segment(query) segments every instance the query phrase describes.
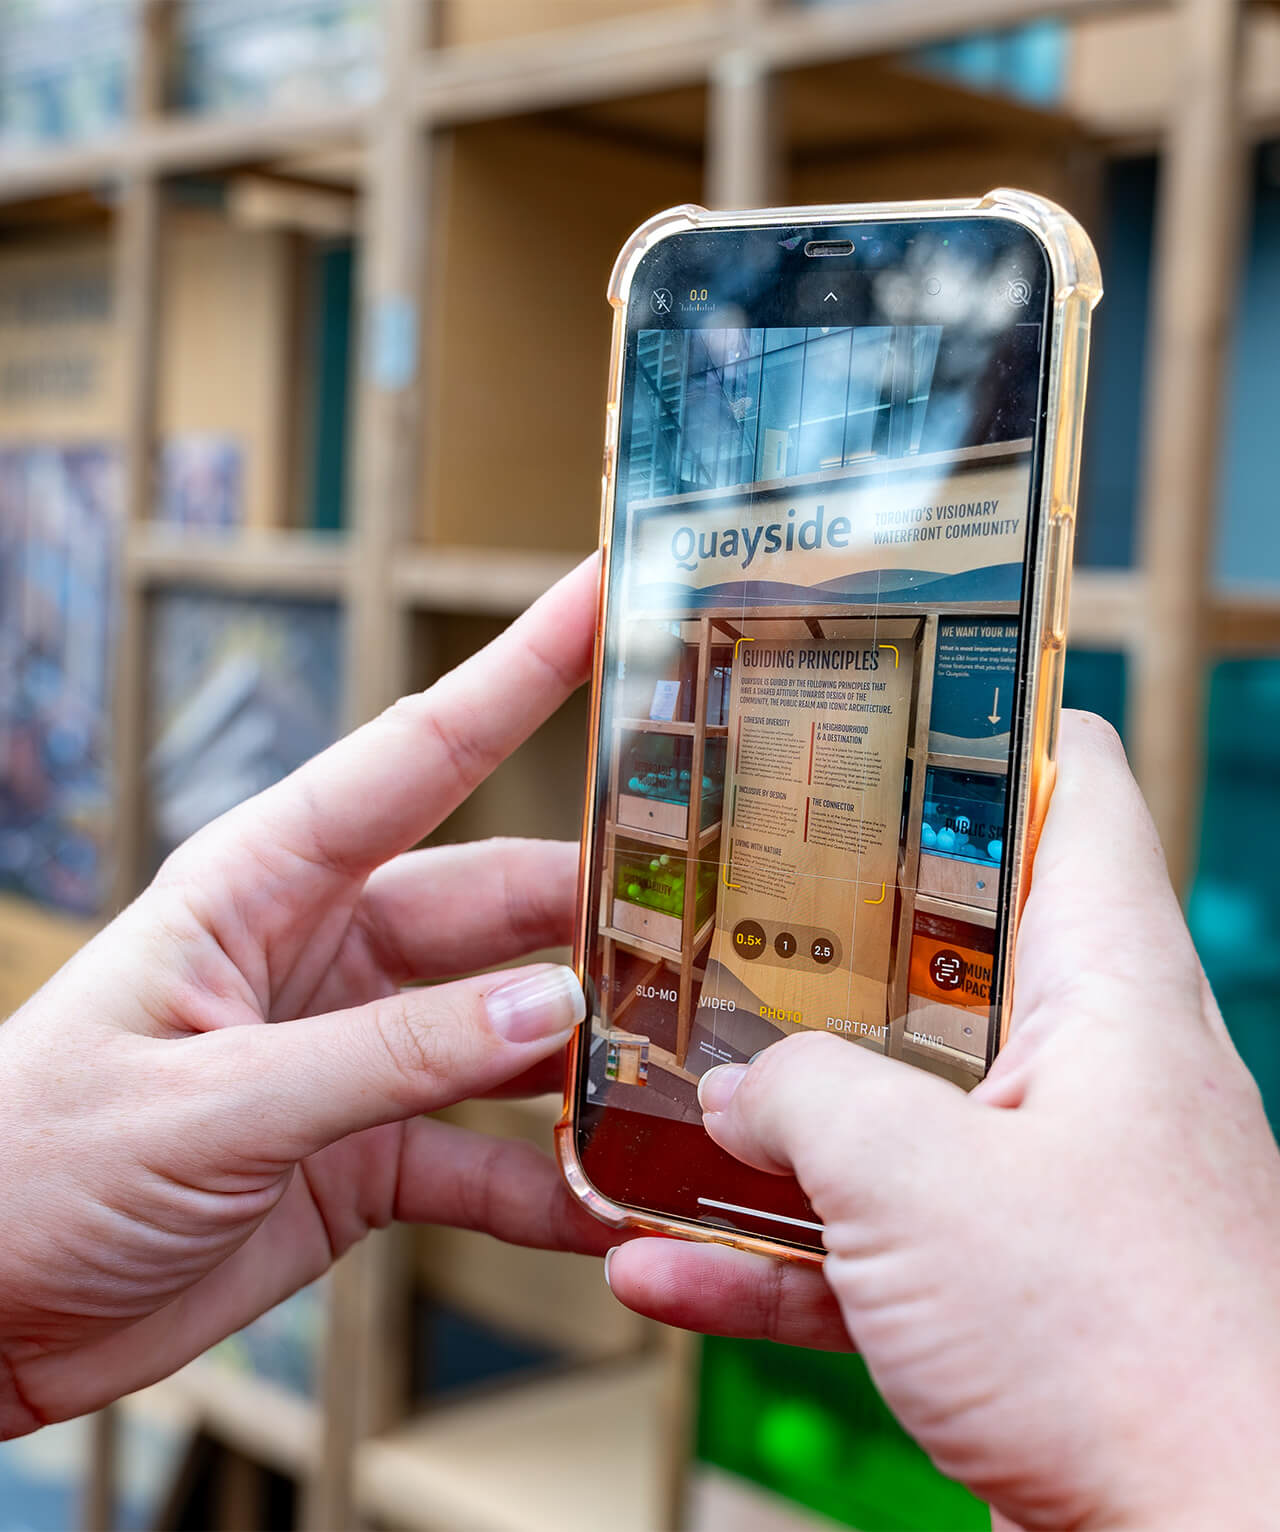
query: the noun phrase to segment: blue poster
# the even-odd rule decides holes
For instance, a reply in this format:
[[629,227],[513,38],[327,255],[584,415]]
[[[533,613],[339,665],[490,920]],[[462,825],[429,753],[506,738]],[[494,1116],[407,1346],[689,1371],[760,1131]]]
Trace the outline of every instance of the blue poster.
[[930,751],[937,753],[1003,758],[1008,754],[1017,646],[1017,624],[1015,620],[966,618],[940,620],[930,721]]

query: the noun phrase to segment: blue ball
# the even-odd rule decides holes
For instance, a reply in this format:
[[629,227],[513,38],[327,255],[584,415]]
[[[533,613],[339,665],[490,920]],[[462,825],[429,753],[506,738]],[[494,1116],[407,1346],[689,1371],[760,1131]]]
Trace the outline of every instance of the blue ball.
[[1003,848],[1002,840],[998,839],[992,839],[987,846],[987,854],[993,862],[998,863],[1001,861]]

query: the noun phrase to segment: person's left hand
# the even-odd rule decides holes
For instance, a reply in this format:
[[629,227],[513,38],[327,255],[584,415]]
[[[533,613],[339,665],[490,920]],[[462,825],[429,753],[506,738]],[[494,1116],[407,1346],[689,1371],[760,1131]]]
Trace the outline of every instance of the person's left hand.
[[[570,970],[547,964],[406,990],[403,985],[472,971],[570,940],[576,896],[577,846],[516,839],[409,852],[587,677],[595,627],[595,559],[568,576],[497,640],[424,693],[408,697],[274,787],[210,824],[175,852],[142,895],[0,1028],[0,1218],[0,1436],[88,1411],[167,1374],[314,1278],[370,1229],[397,1219],[477,1228],[511,1242],[601,1255],[627,1237],[594,1221],[567,1191],[551,1159],[527,1144],[488,1138],[421,1115],[476,1094],[553,1091],[563,1080],[565,1042],[584,1015],[583,995]],[[834,1347],[849,1345],[839,1311],[819,1271],[743,1256],[722,1268],[712,1250],[678,1246],[640,1307],[674,1323]]]
[[565,1041],[584,1014],[581,991],[569,970],[548,964],[413,990],[403,984],[464,973],[569,941],[575,900],[576,846],[509,840],[408,852],[582,682],[591,659],[597,565],[590,559],[491,645],[425,693],[409,697],[272,788],[209,825],[169,857],[152,885],[0,1029],[0,1213],[0,1433],[11,1435],[88,1410],[163,1376],[316,1276],[369,1229],[397,1218],[479,1227],[510,1241],[601,1253],[618,1239],[574,1203],[545,1155],[420,1116],[475,1093],[559,1088]]

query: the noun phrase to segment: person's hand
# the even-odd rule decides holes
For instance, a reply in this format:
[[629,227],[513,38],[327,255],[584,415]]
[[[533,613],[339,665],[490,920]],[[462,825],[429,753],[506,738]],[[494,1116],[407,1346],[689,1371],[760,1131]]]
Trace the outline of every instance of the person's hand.
[[845,1345],[842,1319],[893,1411],[939,1465],[1024,1528],[1270,1528],[1280,1516],[1280,1160],[1254,1084],[1228,1039],[1170,887],[1156,835],[1112,729],[1094,718],[1066,715],[1059,778],[1040,846],[1018,944],[1014,1033],[987,1080],[968,1096],[937,1078],[824,1034],[789,1038],[747,1066],[722,1066],[702,1079],[707,1131],[724,1147],[755,1167],[797,1175],[825,1225],[827,1290],[820,1273],[728,1250],[644,1238],[611,1255],[610,1286],[632,1308],[699,1329],[763,1334],[802,1345]]
[[615,1239],[569,1196],[548,1157],[418,1115],[476,1093],[559,1088],[565,1041],[583,1015],[583,996],[570,970],[546,964],[428,988],[402,989],[404,982],[453,976],[569,941],[575,900],[576,846],[514,840],[403,853],[431,830],[586,677],[594,634],[596,562],[588,560],[494,643],[425,693],[407,698],[275,787],[214,822],[171,855],[152,885],[0,1030],[0,1207],[0,1434],[11,1435],[88,1410],[164,1375],[310,1280],[370,1228],[396,1218],[477,1226],[508,1240],[602,1253]]

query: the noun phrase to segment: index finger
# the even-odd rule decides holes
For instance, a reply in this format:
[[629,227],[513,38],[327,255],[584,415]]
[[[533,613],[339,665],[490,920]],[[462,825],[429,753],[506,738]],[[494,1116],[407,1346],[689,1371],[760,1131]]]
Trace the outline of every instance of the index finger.
[[361,876],[423,838],[454,809],[586,679],[591,665],[599,572],[594,554],[549,590],[497,638],[423,692],[411,694],[224,818],[222,827],[286,855],[346,876]]

